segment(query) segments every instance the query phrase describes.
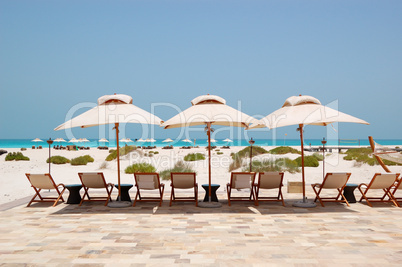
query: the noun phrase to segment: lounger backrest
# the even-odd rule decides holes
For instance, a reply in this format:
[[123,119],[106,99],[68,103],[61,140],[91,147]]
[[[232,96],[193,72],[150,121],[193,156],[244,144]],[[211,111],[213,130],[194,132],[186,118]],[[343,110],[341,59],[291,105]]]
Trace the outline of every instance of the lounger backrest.
[[136,181],[137,184],[140,189],[157,189],[159,186],[159,178],[157,173],[139,173],[141,174],[135,173],[137,174],[134,174]]
[[333,189],[342,188],[347,182],[350,176],[350,174],[348,173],[327,173],[327,174],[324,181],[322,185],[322,188]]
[[82,183],[85,187],[92,188],[103,188],[107,187],[104,178],[103,173],[79,173],[80,178]]
[[235,173],[237,172],[232,172],[231,181],[231,187],[235,189],[244,189],[251,188],[252,185],[254,181],[255,175],[255,173],[249,173],[241,172]]
[[285,173],[275,172],[266,172],[264,173],[259,173],[259,188],[266,189],[279,188],[282,186],[283,174]]
[[372,189],[383,189],[388,188],[393,185],[397,178],[396,174],[384,174],[376,173],[373,178],[371,182],[370,187]]
[[171,173],[171,181],[174,188],[187,189],[196,187],[195,186],[195,182],[196,184],[195,177],[195,173]]
[[53,180],[49,174],[27,174],[27,176],[31,183],[35,188],[44,189],[55,189],[55,184]]

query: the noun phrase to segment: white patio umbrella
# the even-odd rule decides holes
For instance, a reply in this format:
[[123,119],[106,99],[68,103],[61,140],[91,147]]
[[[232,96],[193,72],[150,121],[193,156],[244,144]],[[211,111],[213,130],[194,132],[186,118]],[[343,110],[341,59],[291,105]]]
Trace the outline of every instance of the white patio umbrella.
[[209,140],[214,143],[216,142],[218,142],[214,139]]
[[138,142],[144,142],[146,141],[141,138],[136,141]]
[[169,138],[166,139],[161,142],[173,142],[173,140]]
[[184,139],[181,141],[185,142],[192,143],[192,141],[188,139]]
[[65,142],[67,141],[62,138],[57,138],[53,141],[56,142]]
[[98,141],[100,142],[109,142],[107,139],[103,138]]
[[[209,179],[209,198],[208,207],[219,207],[220,203],[215,204],[211,202],[211,135],[210,137],[211,129],[211,125],[217,125],[243,127],[247,127],[252,123],[256,123],[257,120],[227,105],[225,99],[215,95],[202,95],[191,100],[192,106],[163,123],[160,125],[166,129],[202,125],[206,125],[206,128],[208,137]],[[204,207],[204,202],[200,205]]]
[[233,142],[231,139],[227,138],[222,141],[224,142]]
[[299,125],[301,145],[302,173],[303,195],[303,200],[299,202],[294,203],[294,206],[301,207],[314,207],[316,203],[310,203],[305,200],[305,183],[304,160],[303,129],[304,125],[313,125],[326,126],[329,124],[337,122],[345,122],[365,124],[370,124],[365,121],[330,108],[322,105],[318,99],[310,96],[299,96],[294,96],[287,98],[281,109],[278,109],[262,119],[257,123],[250,126],[249,129],[262,127],[275,128],[293,125]]
[[[119,140],[119,124],[124,123],[155,124],[159,125],[162,121],[160,118],[132,104],[132,99],[130,96],[121,94],[107,95],[103,96],[98,99],[98,106],[97,106],[82,114],[56,127],[55,130],[60,130],[75,127],[87,128],[87,127],[110,124],[114,124],[116,131],[117,153],[117,167],[119,199],[121,195],[120,178]],[[117,206],[126,206],[124,204]]]
[[75,138],[73,138],[68,141],[72,143],[79,142],[79,141]]
[[36,138],[31,141],[33,142],[42,142],[44,141],[38,138]]

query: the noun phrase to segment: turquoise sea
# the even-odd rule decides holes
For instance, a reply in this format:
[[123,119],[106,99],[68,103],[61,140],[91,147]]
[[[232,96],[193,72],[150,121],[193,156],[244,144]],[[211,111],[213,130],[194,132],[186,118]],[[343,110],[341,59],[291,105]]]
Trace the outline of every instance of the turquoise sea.
[[[0,139],[0,148],[29,148],[33,146],[49,147],[44,138],[44,142],[34,142],[30,139]],[[279,139],[273,140],[269,139],[255,139],[255,145],[262,146],[300,146],[300,139]],[[343,139],[339,140],[327,140],[326,146],[369,146],[369,143],[368,139]],[[128,145],[147,146],[151,145],[153,146],[162,147],[168,145],[172,145],[176,147],[194,145],[189,143],[178,140],[171,143],[164,143],[162,139],[157,139],[154,143],[147,142],[133,142],[127,143]],[[89,139],[89,142],[81,143],[73,143],[80,146],[93,147],[103,146],[116,147],[116,140],[111,140],[107,143],[99,143],[97,139]],[[249,146],[248,140],[235,140],[229,143],[222,140],[218,140],[212,145],[221,146],[225,145],[236,146]],[[402,139],[378,139],[374,140],[379,144],[387,146],[402,146]],[[321,146],[321,139],[304,139],[304,146]],[[197,139],[195,146],[207,146],[207,139]],[[51,145],[62,145],[64,146],[74,144],[67,142],[55,142]],[[125,143],[120,142],[120,146],[124,145]]]

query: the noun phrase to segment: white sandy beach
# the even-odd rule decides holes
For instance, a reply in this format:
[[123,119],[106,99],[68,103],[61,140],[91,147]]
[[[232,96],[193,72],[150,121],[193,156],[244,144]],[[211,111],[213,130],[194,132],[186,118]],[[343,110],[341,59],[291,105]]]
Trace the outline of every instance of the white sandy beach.
[[[40,150],[28,148],[23,154],[29,157],[31,161],[4,161],[6,154],[0,156],[1,181],[0,194],[0,204],[8,202],[29,196],[33,196],[34,192],[24,173],[48,173],[49,166],[46,162],[50,151],[46,148]],[[73,166],[69,164],[59,165],[51,164],[51,173],[56,183],[71,184],[80,183],[77,172],[103,172],[108,183],[117,183],[117,167],[116,160],[107,162],[107,168],[100,168],[109,152],[105,150],[99,150],[94,147],[89,150],[71,151],[52,149],[51,154],[63,156],[70,159],[89,153],[96,161],[85,166]],[[205,147],[186,149],[175,148],[171,150],[166,150],[159,148],[151,150],[160,152],[152,157],[141,157],[135,152],[121,158],[121,183],[134,183],[133,174],[124,174],[124,169],[131,164],[138,162],[150,162],[156,167],[158,172],[173,166],[175,162],[189,153],[201,152],[207,154]],[[379,166],[371,166],[367,165],[355,166],[355,161],[343,161],[343,155],[334,150],[332,153],[326,153],[325,172],[349,172],[353,173],[348,183],[361,183],[370,181],[374,173],[385,171]],[[228,167],[231,162],[230,153],[239,151],[245,147],[231,147],[231,149],[219,149],[224,155],[218,155],[213,151],[212,156],[212,183],[221,185],[219,191],[223,192],[230,177]],[[204,194],[200,185],[208,183],[208,159],[191,163],[197,173],[197,181],[200,187],[200,199]],[[323,177],[322,161],[317,168],[306,167],[306,191],[312,191],[310,184],[322,181]],[[288,181],[301,181],[301,173],[285,173],[284,182],[285,187]],[[258,159],[273,157],[288,157],[293,159],[299,156],[295,154],[279,155],[264,154],[253,158]],[[390,166],[392,172],[402,172],[402,166]],[[170,192],[169,182],[165,181],[166,187],[164,192]],[[19,148],[5,149],[9,152],[19,152]],[[134,188],[129,192],[134,195]],[[274,147],[263,147],[268,150]],[[306,152],[306,156],[314,153]],[[65,192],[66,197],[69,192]]]

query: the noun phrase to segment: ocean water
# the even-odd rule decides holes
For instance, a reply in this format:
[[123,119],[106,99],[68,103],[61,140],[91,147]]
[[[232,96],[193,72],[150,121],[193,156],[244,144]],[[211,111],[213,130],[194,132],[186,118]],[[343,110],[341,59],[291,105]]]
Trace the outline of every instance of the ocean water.
[[[48,145],[45,140],[42,142],[34,142],[30,139],[0,139],[0,148],[30,148],[33,146],[42,146],[43,148],[48,147]],[[300,146],[300,139],[279,139],[275,140],[267,139],[255,139],[255,145],[260,146]],[[368,139],[343,139],[339,140],[327,140],[326,146],[369,146],[369,142]],[[189,143],[179,140],[169,143],[164,143],[162,139],[157,139],[154,143],[147,142],[131,142],[127,145],[147,146],[151,145],[153,146],[162,147],[166,145],[172,145],[176,147],[187,146],[192,146],[194,143]],[[60,142],[55,142],[51,145],[62,145],[64,146],[74,144],[79,146],[94,147],[103,146],[116,147],[116,140],[110,140],[106,143],[101,143],[96,139],[89,139],[89,142],[81,143]],[[221,146],[225,145],[234,146],[249,146],[248,140],[235,140],[229,143],[222,140],[218,140],[211,145]],[[376,142],[382,145],[389,146],[402,146],[402,139],[377,139]],[[304,139],[304,146],[321,146],[321,139]],[[207,139],[197,139],[195,146],[207,146],[208,143]],[[120,146],[127,144],[125,143],[121,142],[120,141]]]

